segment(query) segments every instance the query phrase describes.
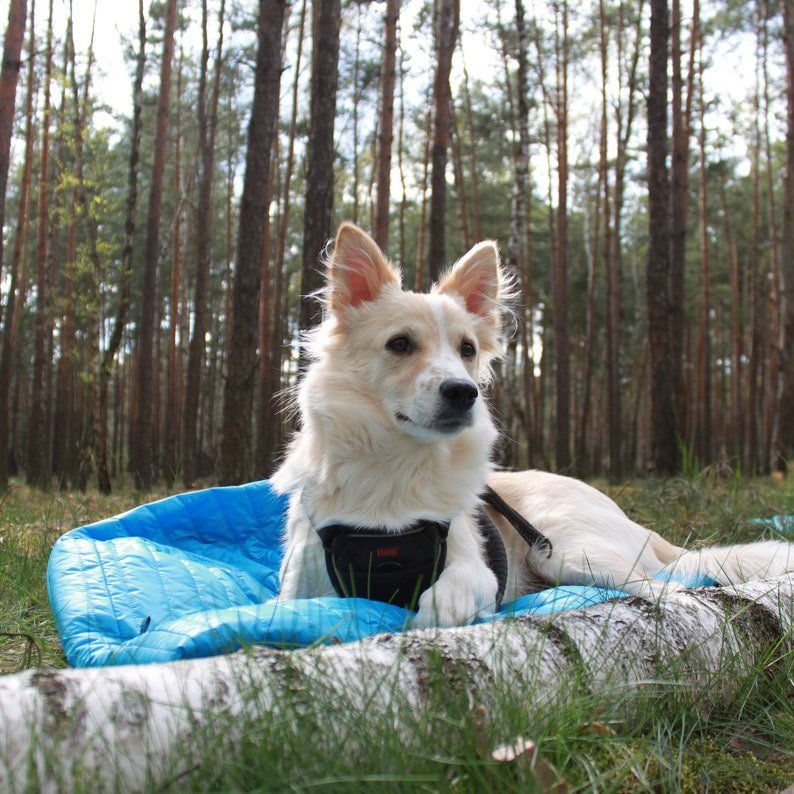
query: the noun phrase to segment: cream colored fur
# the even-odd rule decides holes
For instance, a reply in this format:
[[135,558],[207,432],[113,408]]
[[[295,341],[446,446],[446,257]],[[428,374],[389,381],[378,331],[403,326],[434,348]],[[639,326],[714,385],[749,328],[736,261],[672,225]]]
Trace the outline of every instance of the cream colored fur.
[[[451,520],[446,566],[436,583],[421,596],[414,625],[460,625],[493,611],[498,583],[484,559],[474,514],[486,481],[553,542],[553,556],[533,551],[500,516],[491,514],[504,538],[510,563],[506,601],[541,586],[558,583],[607,585],[652,599],[682,585],[653,578],[666,570],[680,577],[705,572],[723,584],[771,576],[794,569],[793,545],[773,542],[686,552],[629,519],[610,498],[578,480],[542,472],[494,472],[490,456],[497,432],[480,392],[491,376],[490,363],[500,352],[500,332],[508,286],[494,243],[479,243],[426,295],[402,290],[399,274],[368,235],[349,223],[341,227],[328,265],[325,321],[305,339],[311,362],[297,392],[301,427],[272,483],[290,497],[279,598],[286,599],[334,594],[316,530],[326,524],[341,523],[398,530],[418,519]],[[478,384],[480,393],[466,421],[452,427],[443,423],[438,386],[450,378]],[[393,339],[410,339],[410,350],[395,353]],[[474,346],[475,355],[464,355],[464,343]]]

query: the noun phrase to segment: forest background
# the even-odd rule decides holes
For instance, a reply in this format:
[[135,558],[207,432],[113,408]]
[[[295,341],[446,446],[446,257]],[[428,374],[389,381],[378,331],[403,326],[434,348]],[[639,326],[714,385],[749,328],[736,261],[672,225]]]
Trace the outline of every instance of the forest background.
[[625,1],[415,0],[372,2],[309,0],[127,0],[109,23],[106,4],[60,0],[5,0],[8,17],[0,89],[0,490],[17,476],[38,487],[87,487],[93,476],[104,493],[131,474],[138,488],[239,482],[270,474],[279,459],[291,421],[280,396],[300,376],[299,333],[318,320],[317,304],[305,297],[321,286],[320,257],[340,220],[353,220],[370,232],[404,272],[405,284],[423,290],[468,247],[484,238],[496,239],[522,290],[515,325],[490,398],[504,432],[500,462],[617,479],[638,472],[671,473],[696,466],[749,474],[785,470],[794,441],[794,179],[794,0]]

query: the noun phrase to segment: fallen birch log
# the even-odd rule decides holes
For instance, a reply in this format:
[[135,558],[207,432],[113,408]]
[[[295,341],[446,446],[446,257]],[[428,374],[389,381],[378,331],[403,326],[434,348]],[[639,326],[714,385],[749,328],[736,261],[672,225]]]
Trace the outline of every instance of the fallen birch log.
[[528,710],[547,708],[577,692],[612,699],[627,714],[654,690],[699,693],[711,705],[732,698],[745,677],[772,659],[791,651],[794,616],[794,576],[730,587],[677,592],[655,605],[632,597],[546,618],[527,617],[441,631],[429,630],[378,636],[356,643],[290,651],[259,648],[226,656],[156,665],[77,670],[35,670],[0,678],[0,791],[60,791],[89,786],[93,790],[149,790],[190,767],[195,735],[214,721],[221,721],[224,741],[234,742],[236,732],[253,721],[282,720],[291,696],[299,697],[301,713],[314,718],[319,730],[329,720],[328,697],[336,700],[338,708],[357,709],[355,723],[399,732],[401,708],[418,714],[429,705],[428,677],[442,676],[450,700],[463,697],[493,713],[506,691],[525,700]]

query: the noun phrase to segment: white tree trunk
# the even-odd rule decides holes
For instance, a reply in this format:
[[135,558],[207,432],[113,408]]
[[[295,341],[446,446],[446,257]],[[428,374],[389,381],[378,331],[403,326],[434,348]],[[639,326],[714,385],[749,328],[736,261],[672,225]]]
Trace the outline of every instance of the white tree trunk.
[[394,635],[381,635],[356,643],[290,651],[257,648],[250,652],[167,664],[94,669],[30,671],[0,678],[0,791],[66,791],[89,781],[93,790],[151,789],[191,766],[192,735],[213,720],[223,719],[223,738],[233,743],[248,719],[282,719],[286,693],[310,690],[299,706],[322,726],[332,712],[322,701],[334,697],[342,707],[359,707],[359,719],[400,731],[399,708],[422,709],[428,696],[426,682],[431,668],[447,681],[451,693],[466,693],[473,704],[496,708],[506,680],[531,710],[570,695],[571,688],[617,699],[627,713],[651,687],[675,685],[676,691],[701,692],[709,703],[732,697],[742,681],[774,649],[778,654],[791,649],[794,614],[794,576],[737,586],[678,592],[656,605],[632,597],[546,618],[526,617],[443,631],[426,630]]

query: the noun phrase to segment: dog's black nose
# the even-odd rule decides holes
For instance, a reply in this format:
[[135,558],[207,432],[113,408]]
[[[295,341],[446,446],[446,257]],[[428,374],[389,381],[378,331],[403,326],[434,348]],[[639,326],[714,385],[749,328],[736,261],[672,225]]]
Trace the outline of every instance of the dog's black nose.
[[468,411],[474,404],[478,395],[478,390],[475,384],[470,381],[461,379],[448,379],[441,383],[440,388],[441,395],[448,407],[460,412]]

